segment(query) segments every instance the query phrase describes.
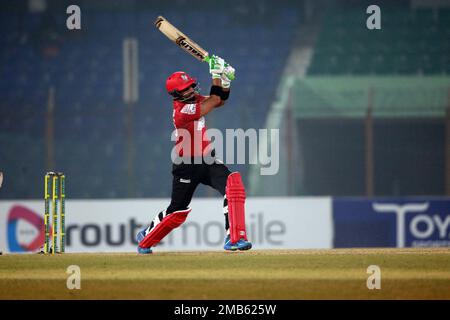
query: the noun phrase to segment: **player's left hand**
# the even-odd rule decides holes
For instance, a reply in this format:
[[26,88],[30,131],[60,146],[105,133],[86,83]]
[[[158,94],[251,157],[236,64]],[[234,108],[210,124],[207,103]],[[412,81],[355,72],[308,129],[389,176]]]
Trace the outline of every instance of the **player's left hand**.
[[221,74],[223,73],[225,65],[225,61],[221,57],[213,55],[209,60],[208,62],[209,66],[209,71],[212,76],[213,79],[219,79],[221,78]]

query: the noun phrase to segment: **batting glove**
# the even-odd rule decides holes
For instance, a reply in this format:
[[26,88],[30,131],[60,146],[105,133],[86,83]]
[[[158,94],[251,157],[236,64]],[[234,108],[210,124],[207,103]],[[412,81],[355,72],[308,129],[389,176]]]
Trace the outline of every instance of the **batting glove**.
[[235,69],[230,65],[229,65],[224,68],[222,73],[221,76],[222,83],[222,87],[227,88],[231,87],[230,86],[231,80],[232,82],[235,78]]
[[209,66],[209,72],[212,76],[213,79],[220,79],[223,72],[224,71],[225,61],[220,57],[213,55],[209,60],[208,62]]

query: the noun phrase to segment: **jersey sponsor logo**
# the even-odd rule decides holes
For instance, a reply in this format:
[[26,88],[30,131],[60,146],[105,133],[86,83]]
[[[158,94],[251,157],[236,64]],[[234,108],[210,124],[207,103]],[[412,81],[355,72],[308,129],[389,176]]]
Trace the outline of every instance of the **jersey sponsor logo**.
[[181,113],[188,114],[195,114],[196,112],[196,104],[187,104],[181,109]]
[[186,179],[180,178],[179,182],[180,181],[182,183],[189,183],[192,181],[190,179]]

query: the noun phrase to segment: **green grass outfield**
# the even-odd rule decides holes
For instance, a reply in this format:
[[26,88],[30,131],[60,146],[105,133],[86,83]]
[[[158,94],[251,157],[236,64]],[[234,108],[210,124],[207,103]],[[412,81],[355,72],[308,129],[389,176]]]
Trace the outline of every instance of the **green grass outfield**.
[[[138,255],[133,253],[101,254],[66,254],[51,256],[32,254],[5,254],[0,257],[0,299],[207,299],[450,299],[450,248],[428,248],[424,249],[342,249],[320,250],[253,250],[246,252],[162,252],[151,255]],[[78,265],[81,269],[81,290],[69,290],[66,286],[67,277],[66,270],[69,265]],[[368,290],[366,286],[368,265],[378,265],[381,269],[381,290]]]

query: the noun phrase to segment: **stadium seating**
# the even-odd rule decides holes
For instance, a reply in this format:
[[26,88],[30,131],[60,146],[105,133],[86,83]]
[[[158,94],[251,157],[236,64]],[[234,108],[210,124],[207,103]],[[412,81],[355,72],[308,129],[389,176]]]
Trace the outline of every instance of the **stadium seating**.
[[308,70],[308,74],[312,75],[321,74],[353,74],[357,75],[366,74],[377,74],[381,75],[392,74],[435,74],[450,74],[450,11],[447,7],[435,11],[431,9],[421,8],[414,10],[403,7],[399,8],[383,8],[381,15],[381,30],[373,30],[369,31],[366,27],[366,15],[364,9],[344,8],[339,7],[329,13],[324,20],[316,46],[311,65]]
[[[255,20],[245,29],[233,23],[234,15],[232,9],[214,13],[215,30],[227,29],[227,37],[217,37],[217,32],[211,32],[210,23],[205,17],[207,13],[192,10],[186,5],[182,8],[160,11],[142,10],[130,12],[83,11],[81,31],[68,31],[65,25],[65,15],[50,12],[39,14],[16,10],[0,12],[0,170],[5,171],[5,182],[0,198],[40,198],[42,194],[42,179],[47,168],[45,131],[49,87],[55,87],[55,167],[67,174],[67,195],[72,198],[158,197],[169,196],[171,186],[170,163],[172,120],[171,102],[164,89],[165,78],[172,72],[183,69],[198,78],[205,94],[209,89],[209,77],[206,64],[198,63],[171,43],[151,25],[158,14],[163,14],[204,46],[229,59],[237,70],[237,76],[228,105],[211,116],[209,125],[219,128],[262,127],[291,45],[290,40],[300,18],[298,13],[288,7],[280,10],[270,25]],[[128,188],[127,159],[128,142],[126,127],[127,108],[122,97],[122,40],[129,35],[139,40],[139,100],[134,106],[134,146],[135,152],[133,193]]]

